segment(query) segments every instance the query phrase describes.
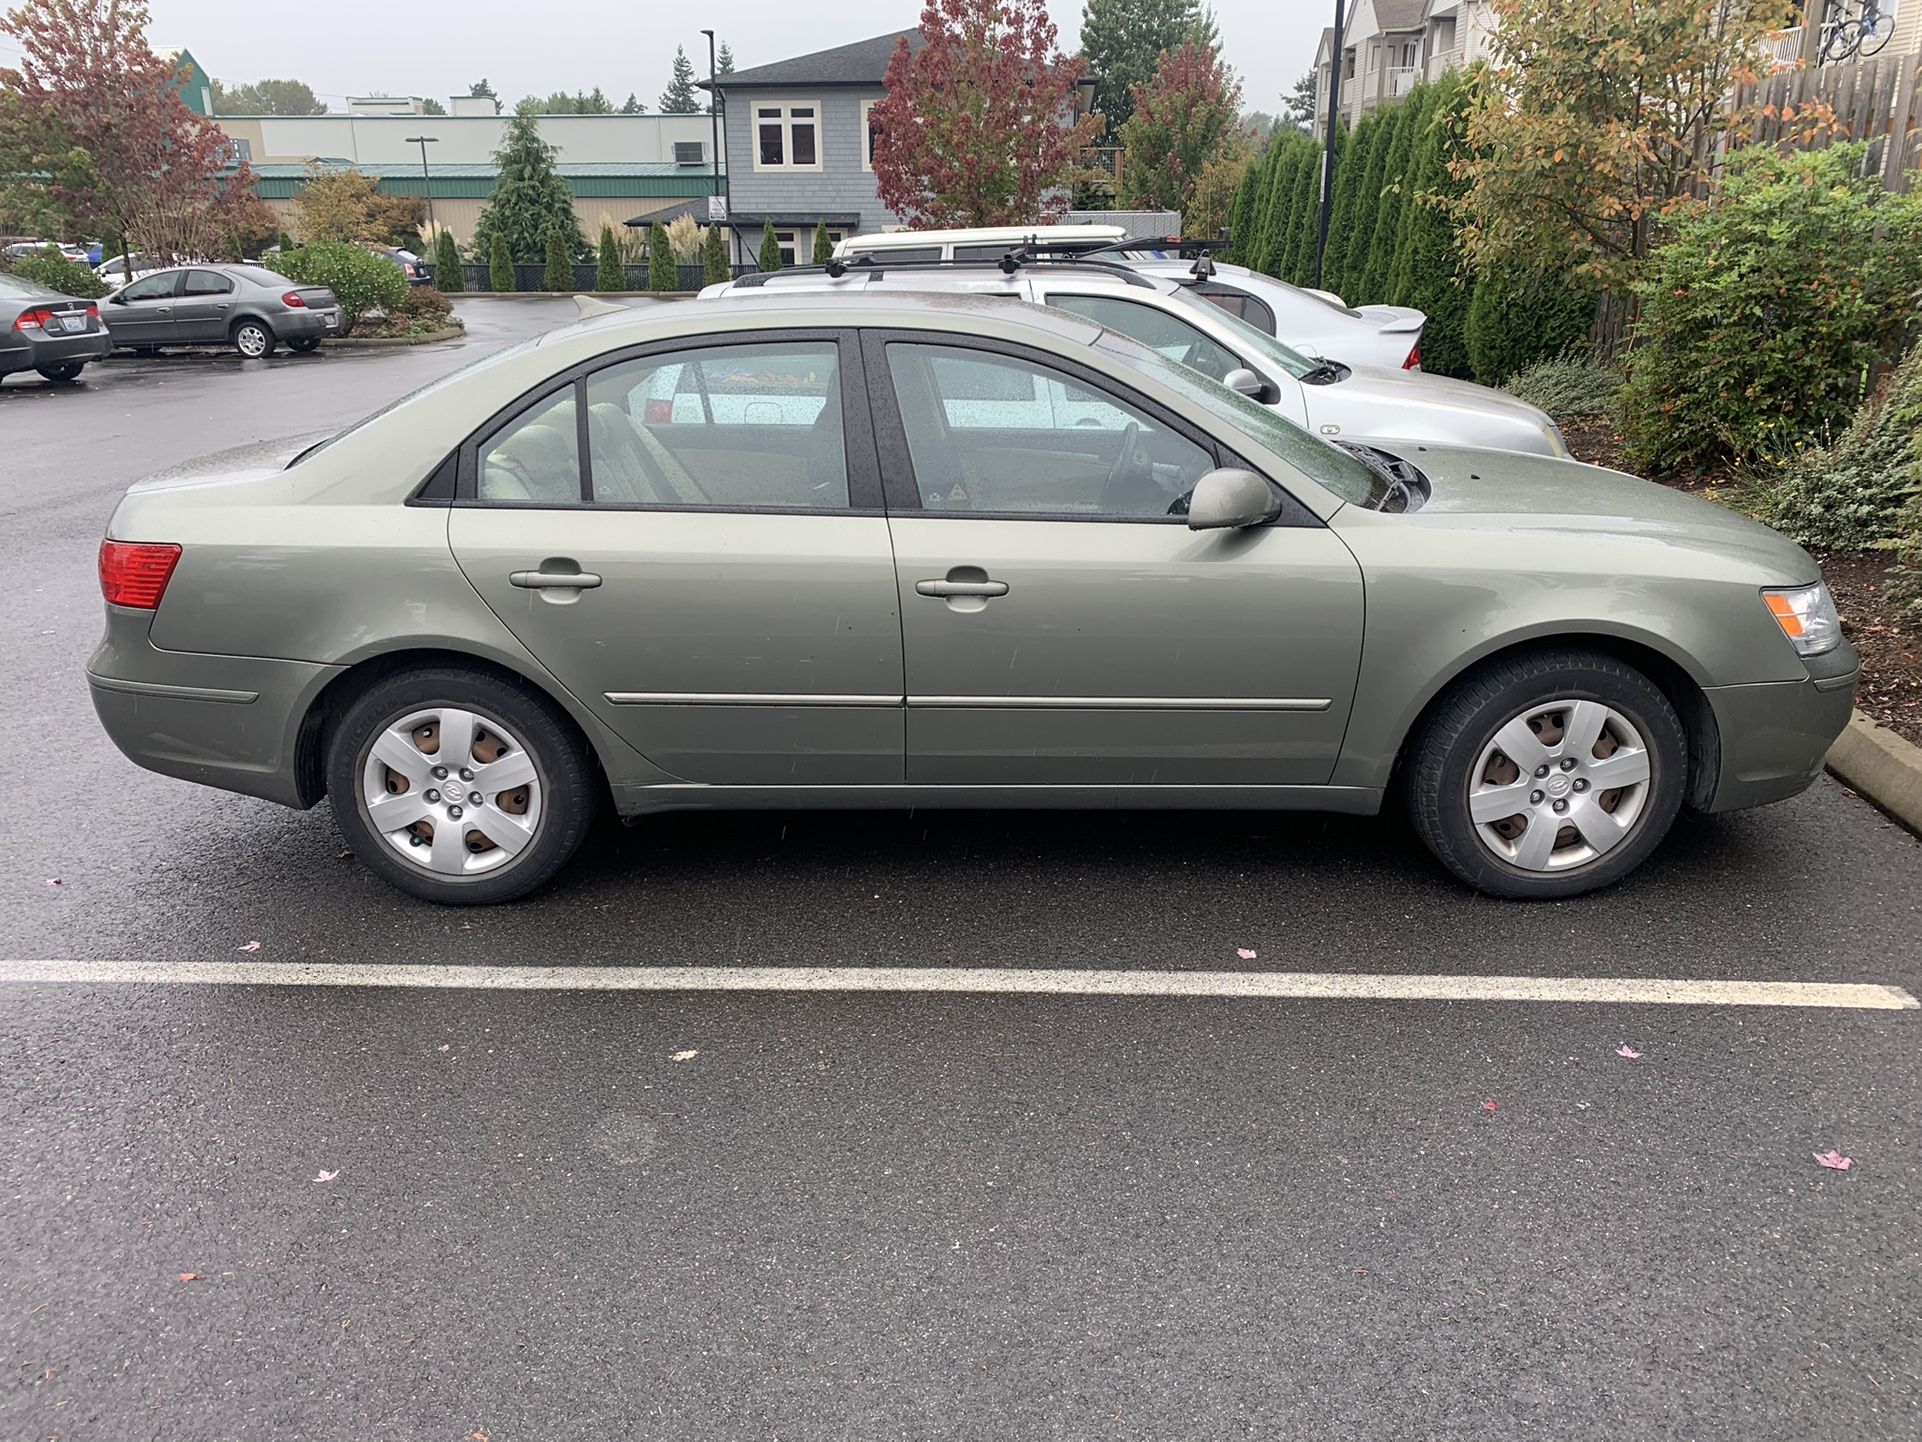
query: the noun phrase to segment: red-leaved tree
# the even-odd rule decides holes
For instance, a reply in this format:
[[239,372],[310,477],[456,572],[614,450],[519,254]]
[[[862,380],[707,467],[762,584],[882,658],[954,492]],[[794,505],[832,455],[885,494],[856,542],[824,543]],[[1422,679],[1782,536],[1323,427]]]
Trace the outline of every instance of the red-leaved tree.
[[1123,192],[1130,203],[1141,208],[1186,210],[1200,175],[1210,160],[1236,145],[1241,86],[1214,46],[1189,40],[1161,54],[1152,82],[1132,88],[1133,111],[1120,133],[1124,149]]
[[1098,114],[1074,118],[1074,93],[1085,62],[1063,57],[1056,48],[1056,31],[1042,0],[929,0],[920,17],[923,46],[916,52],[902,39],[885,73],[886,97],[872,106],[873,162],[880,201],[911,226],[951,227],[1025,224],[1057,218],[1065,208],[1083,156],[1102,126]]
[[237,237],[271,231],[274,221],[256,195],[246,166],[227,167],[228,143],[215,123],[188,110],[176,91],[176,63],[155,53],[147,39],[148,10],[137,0],[29,0],[0,18],[0,32],[16,38],[22,53],[18,68],[0,68],[0,88],[12,93],[15,120],[61,136],[60,164],[42,173],[51,197],[80,224],[124,241],[132,250],[162,256],[212,255],[232,247]]

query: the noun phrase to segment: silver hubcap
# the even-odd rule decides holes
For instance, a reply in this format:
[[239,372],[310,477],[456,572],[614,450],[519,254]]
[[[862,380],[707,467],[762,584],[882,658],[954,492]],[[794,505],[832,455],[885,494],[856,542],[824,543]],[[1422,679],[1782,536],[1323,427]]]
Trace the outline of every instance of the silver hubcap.
[[266,342],[265,336],[258,328],[249,326],[241,329],[237,335],[238,348],[247,356],[256,357],[264,353]]
[[1548,873],[1581,866],[1609,852],[1633,831],[1646,807],[1652,776],[1651,758],[1640,732],[1619,712],[1597,701],[1566,699],[1532,707],[1503,725],[1483,750],[1470,776],[1467,798],[1469,817],[1482,843],[1502,861],[1526,871]]
[[430,707],[402,714],[376,735],[363,760],[363,811],[375,831],[412,863],[442,876],[469,877],[506,866],[527,848],[538,833],[542,816],[542,795],[533,760],[504,726],[475,712],[451,707]]

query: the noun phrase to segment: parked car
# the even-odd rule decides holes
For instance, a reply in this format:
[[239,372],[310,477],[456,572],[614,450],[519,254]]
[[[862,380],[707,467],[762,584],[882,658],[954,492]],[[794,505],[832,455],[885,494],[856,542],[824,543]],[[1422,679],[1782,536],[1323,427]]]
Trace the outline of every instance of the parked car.
[[1168,278],[1297,350],[1351,364],[1393,369],[1418,369],[1425,313],[1416,308],[1377,304],[1352,306],[1328,292],[1298,287],[1240,265],[1208,262],[1203,276],[1195,275],[1193,260],[1146,258],[1127,262],[1146,274]]
[[57,251],[66,259],[82,265],[88,264],[88,255],[86,250],[75,244],[43,240],[31,241],[10,243],[0,253],[8,261],[19,260],[49,249]]
[[608,314],[484,358],[330,438],[248,446],[137,484],[117,506],[99,555],[107,631],[87,670],[100,721],[126,755],[159,772],[304,808],[325,797],[361,864],[414,895],[457,904],[507,900],[553,878],[607,802],[627,817],[691,807],[1067,806],[1375,810],[1398,791],[1435,856],[1470,885],[1505,898],[1563,898],[1621,879],[1654,852],[1682,804],[1719,812],[1784,799],[1810,786],[1850,713],[1859,666],[1809,554],[1764,526],[1698,497],[1561,459],[1434,446],[1339,448],[1135,340],[1065,311],[954,294],[800,294]]
[[380,255],[392,261],[401,268],[410,286],[425,285],[431,283],[431,270],[427,263],[416,254],[403,248],[373,244],[367,244],[363,248],[374,254]]
[[806,267],[746,276],[701,290],[702,299],[822,289],[853,294],[945,290],[1029,300],[1076,312],[1136,339],[1270,406],[1288,419],[1332,439],[1399,440],[1485,447],[1563,457],[1568,454],[1559,429],[1546,413],[1501,390],[1397,368],[1371,367],[1307,356],[1164,276],[1145,275],[1119,262],[1076,259],[1003,266],[984,262],[856,263],[826,269]]
[[115,346],[149,354],[169,345],[230,345],[247,359],[269,356],[283,340],[295,351],[310,352],[341,329],[341,311],[334,293],[325,287],[302,286],[265,268],[247,265],[184,266],[156,272],[122,287],[104,301],[102,312]]
[[121,255],[104,260],[95,267],[95,272],[104,283],[115,288],[174,266],[175,262],[147,255]]
[[105,356],[113,349],[95,302],[68,296],[13,275],[0,273],[0,378],[16,372],[37,371],[46,381],[68,384],[80,376],[86,364]]

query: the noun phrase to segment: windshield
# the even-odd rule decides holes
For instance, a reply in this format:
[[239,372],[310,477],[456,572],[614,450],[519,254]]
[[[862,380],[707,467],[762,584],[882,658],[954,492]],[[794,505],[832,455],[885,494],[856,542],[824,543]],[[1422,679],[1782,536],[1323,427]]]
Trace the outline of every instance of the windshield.
[[1130,364],[1197,404],[1352,505],[1377,506],[1391,489],[1383,478],[1352,455],[1315,436],[1262,405],[1114,330],[1105,330],[1096,345],[1127,359]]
[[1174,293],[1183,304],[1199,310],[1215,321],[1224,325],[1232,332],[1235,344],[1256,354],[1272,366],[1279,368],[1298,380],[1318,370],[1322,362],[1310,359],[1226,310],[1182,287]]

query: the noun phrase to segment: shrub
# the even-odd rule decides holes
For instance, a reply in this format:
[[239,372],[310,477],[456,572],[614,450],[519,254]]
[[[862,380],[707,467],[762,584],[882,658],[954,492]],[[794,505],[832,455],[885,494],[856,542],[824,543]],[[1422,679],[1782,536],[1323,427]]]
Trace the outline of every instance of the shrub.
[[458,247],[450,232],[443,228],[437,237],[435,251],[435,288],[444,293],[459,293],[465,290],[464,270]]
[[326,286],[333,291],[343,310],[343,330],[349,333],[364,314],[376,309],[390,311],[406,298],[409,288],[403,271],[391,260],[342,241],[319,241],[282,253],[276,265],[278,272],[303,285]]
[[109,287],[90,268],[68,259],[56,248],[49,247],[23,257],[13,263],[12,272],[23,279],[70,296],[83,299],[97,299],[108,293]]
[[491,238],[488,255],[489,287],[496,292],[513,292],[516,288],[516,279],[507,239],[501,232],[495,232]]
[[731,270],[726,239],[719,226],[710,226],[703,244],[702,259],[706,284],[726,283],[731,277]]
[[678,289],[678,265],[665,227],[658,220],[648,228],[648,290],[660,292],[671,292]]
[[764,272],[774,272],[782,268],[782,260],[775,232],[771,229],[764,229],[758,257],[758,268]]
[[1504,389],[1541,409],[1558,421],[1610,415],[1614,410],[1623,379],[1617,369],[1597,362],[1585,353],[1572,353],[1559,357],[1534,363],[1510,377]]
[[1475,378],[1489,385],[1502,385],[1521,372],[1541,362],[1558,357],[1588,341],[1596,310],[1596,296],[1589,283],[1569,275],[1534,273],[1512,263],[1498,261],[1483,269],[1476,277],[1466,312],[1464,332],[1468,364]]
[[689,264],[698,262],[703,236],[702,229],[692,215],[683,213],[665,227],[670,247],[678,263]]
[[817,226],[813,236],[812,253],[813,265],[824,266],[833,258],[833,242],[830,237],[825,221],[820,221]]
[[1897,197],[1862,172],[1865,145],[1849,143],[1784,156],[1761,146],[1731,156],[1718,200],[1689,210],[1650,260],[1648,277],[1637,289],[1642,308],[1623,401],[1625,430],[1633,457],[1649,466],[1783,455],[1849,422],[1873,370],[1904,338],[1922,280],[1922,192]]
[[623,291],[627,289],[626,275],[618,242],[610,224],[603,224],[600,237],[597,271],[596,289],[604,292]]
[[453,304],[435,287],[409,287],[404,297],[386,313],[384,321],[366,333],[377,337],[410,337],[427,335],[460,324],[453,316]]
[[1841,437],[1831,445],[1805,450],[1788,463],[1762,493],[1757,511],[1761,519],[1803,544],[1828,549],[1856,549],[1897,538],[1916,518],[1915,509],[1922,500],[1922,344],[1917,344],[1887,381],[1861,406]]
[[548,231],[545,247],[544,289],[551,292],[572,292],[575,288],[575,279],[572,247],[560,227]]

